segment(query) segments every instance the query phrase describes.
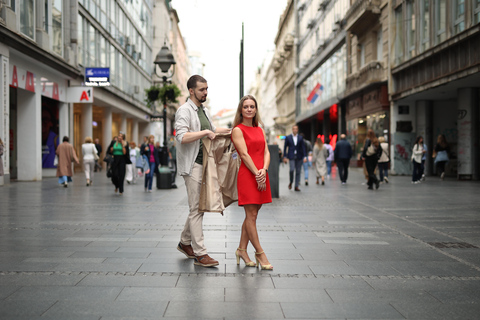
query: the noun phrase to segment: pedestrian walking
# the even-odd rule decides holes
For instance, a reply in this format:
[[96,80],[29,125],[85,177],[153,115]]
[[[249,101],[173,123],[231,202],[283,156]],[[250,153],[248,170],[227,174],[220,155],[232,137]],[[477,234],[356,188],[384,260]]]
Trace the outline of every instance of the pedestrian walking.
[[326,160],[327,172],[327,178],[330,179],[332,170],[332,164],[334,160],[334,152],[333,148],[330,144],[330,140],[329,138],[325,138],[324,145],[326,149],[327,149],[329,154]]
[[97,168],[101,173],[102,168],[101,163],[100,165],[99,161],[102,151],[102,147],[100,143],[98,138],[96,139],[95,140],[95,147],[97,151],[97,155],[98,157],[95,161],[95,167],[94,172],[97,172]]
[[385,142],[385,138],[381,136],[381,137],[378,138],[382,151],[380,158],[378,161],[378,167],[380,179],[381,182],[389,183],[388,176],[388,165],[390,161],[389,154],[388,145],[389,144]]
[[321,184],[325,186],[325,177],[327,174],[327,159],[329,156],[329,152],[322,140],[320,136],[317,137],[315,145],[313,149],[313,157],[312,161],[315,168],[316,176],[316,182],[317,186],[321,177]]
[[75,151],[73,147],[69,142],[69,138],[64,135],[62,144],[59,145],[56,150],[56,154],[58,158],[57,170],[56,175],[59,179],[59,184],[62,184],[66,189],[68,186],[68,182],[72,182],[73,171],[72,168],[72,162],[80,163],[78,159]]
[[373,130],[369,129],[367,132],[367,136],[361,158],[365,160],[365,167],[367,172],[368,178],[367,186],[368,184],[368,189],[372,190],[374,183],[377,190],[379,187],[379,181],[375,173],[376,166],[381,155],[382,149],[378,140]]
[[0,139],[0,176],[3,176],[4,174],[3,162],[2,157],[4,153],[4,144],[1,138]]
[[299,188],[302,164],[307,161],[307,155],[304,141],[302,137],[298,134],[298,126],[294,125],[292,128],[292,134],[288,135],[285,139],[284,152],[284,163],[289,162],[290,167],[289,174],[289,183],[288,188],[291,189],[295,172],[295,191],[301,191]]
[[411,159],[413,164],[412,181],[412,184],[419,184],[422,176],[421,165],[422,158],[425,153],[425,151],[423,148],[423,137],[419,135],[416,139],[415,143],[412,150],[412,155]]
[[108,148],[108,152],[113,155],[113,162],[111,166],[111,180],[115,187],[115,193],[119,192],[120,195],[123,195],[124,191],[124,183],[126,171],[126,165],[130,163],[129,154],[129,146],[125,138],[125,134],[121,131],[117,137],[117,141],[113,140]]
[[263,204],[272,202],[268,170],[270,162],[270,155],[266,141],[265,132],[259,125],[264,125],[261,121],[256,99],[252,95],[247,95],[240,100],[234,120],[234,128],[232,132],[232,138],[236,149],[242,161],[238,173],[237,183],[238,197],[238,205],[244,207],[245,217],[242,227],[241,235],[239,245],[236,251],[237,265],[240,265],[240,258],[244,261],[246,266],[255,267],[256,265],[249,257],[247,253],[247,248],[249,241],[255,249],[255,256],[258,266],[263,270],[273,270],[273,266],[269,262],[260,242],[257,230],[256,223],[259,211]]
[[91,137],[86,137],[82,145],[83,163],[86,180],[86,185],[87,187],[93,184],[93,179],[94,173],[95,163],[98,159],[98,152],[94,145]]
[[346,135],[341,133],[340,139],[337,143],[334,152],[334,158],[338,169],[339,177],[342,183],[342,185],[345,184],[348,178],[348,171],[351,157],[353,152],[350,143],[346,139]]
[[150,134],[149,139],[149,143],[145,144],[143,150],[141,150],[141,154],[145,157],[148,164],[148,172],[145,172],[145,180],[144,184],[145,192],[152,193],[153,178],[159,165],[159,150],[155,146],[154,136]]
[[428,148],[424,141],[423,145],[424,151],[421,162],[421,181],[424,182],[426,180],[425,175],[425,164],[428,152]]
[[136,161],[139,150],[136,146],[136,144],[133,140],[129,143],[130,149],[130,156],[129,154],[131,164],[127,164],[126,167],[126,175],[125,179],[129,185],[130,183],[135,184],[136,182],[137,174]]
[[193,75],[187,82],[187,88],[189,92],[189,97],[186,102],[177,110],[175,118],[175,125],[177,145],[177,163],[180,174],[184,179],[188,197],[189,207],[189,214],[185,223],[177,249],[186,255],[188,258],[195,259],[194,264],[205,267],[217,266],[219,263],[208,255],[206,247],[204,243],[203,225],[203,219],[204,213],[198,211],[199,205],[202,178],[203,172],[203,151],[201,139],[207,137],[211,140],[215,139],[215,133],[228,133],[231,131],[226,128],[216,128],[212,122],[208,109],[202,104],[207,100],[208,88],[207,81],[202,77],[198,75]]
[[312,163],[309,159],[309,157],[313,152],[313,150],[312,145],[310,141],[305,139],[305,137],[303,133],[300,133],[304,141],[305,145],[306,152],[307,156],[307,161],[303,163],[304,174],[305,180],[305,185],[308,186],[309,178],[309,169],[312,165]]
[[439,175],[441,180],[443,181],[445,174],[445,167],[447,163],[449,160],[449,155],[448,155],[450,151],[449,146],[445,137],[443,134],[439,134],[437,138],[437,142],[432,157],[436,158],[435,159],[434,163],[435,163],[437,171],[437,175]]

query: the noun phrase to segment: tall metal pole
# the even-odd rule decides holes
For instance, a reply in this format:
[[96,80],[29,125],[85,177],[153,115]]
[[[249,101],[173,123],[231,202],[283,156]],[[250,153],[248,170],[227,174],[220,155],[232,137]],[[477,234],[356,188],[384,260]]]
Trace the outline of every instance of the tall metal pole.
[[244,95],[244,49],[243,45],[244,41],[244,25],[242,21],[242,37],[240,47],[240,100]]
[[[161,158],[161,165],[164,166],[164,165],[168,165],[168,161],[167,142],[167,105],[165,101],[163,111],[163,138],[164,138]],[[167,82],[167,77],[163,75],[163,86],[166,86]]]

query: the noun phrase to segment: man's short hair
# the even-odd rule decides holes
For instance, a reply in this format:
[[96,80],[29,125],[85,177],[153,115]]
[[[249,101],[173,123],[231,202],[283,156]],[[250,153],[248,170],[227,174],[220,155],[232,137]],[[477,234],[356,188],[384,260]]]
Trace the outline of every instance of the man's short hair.
[[63,142],[69,142],[69,137],[68,136],[64,136],[63,138]]
[[187,89],[195,89],[197,85],[197,82],[206,83],[207,83],[207,80],[201,76],[199,75],[192,75],[187,82]]

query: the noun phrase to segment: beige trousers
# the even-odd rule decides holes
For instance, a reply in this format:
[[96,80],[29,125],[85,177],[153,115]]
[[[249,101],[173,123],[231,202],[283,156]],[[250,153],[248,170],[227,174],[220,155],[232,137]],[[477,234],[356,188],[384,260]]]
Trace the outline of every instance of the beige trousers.
[[203,221],[204,213],[198,212],[199,206],[203,167],[202,165],[195,163],[192,172],[191,176],[183,176],[187,192],[189,207],[189,213],[183,230],[181,236],[181,243],[187,245],[191,245],[196,256],[201,256],[207,254],[207,250],[204,244]]
[[94,160],[84,160],[84,169],[85,175],[87,180],[93,181],[93,176],[94,172],[95,162]]

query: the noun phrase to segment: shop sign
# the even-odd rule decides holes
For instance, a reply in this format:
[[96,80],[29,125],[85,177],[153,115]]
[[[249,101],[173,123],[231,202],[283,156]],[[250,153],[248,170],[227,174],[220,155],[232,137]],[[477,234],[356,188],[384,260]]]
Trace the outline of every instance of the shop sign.
[[34,73],[25,70],[12,64],[10,64],[10,86],[12,87],[24,89],[33,92],[35,92],[35,77]]
[[151,116],[150,118],[150,122],[163,122],[163,116]]
[[95,87],[99,87],[110,86],[109,77],[109,68],[86,68],[85,71],[85,84],[86,86]]
[[90,87],[68,87],[67,90],[67,102],[74,103],[93,103],[94,98],[93,91],[94,89]]
[[64,101],[65,99],[65,90],[59,86],[59,84],[41,76],[42,96],[43,96],[59,101]]

